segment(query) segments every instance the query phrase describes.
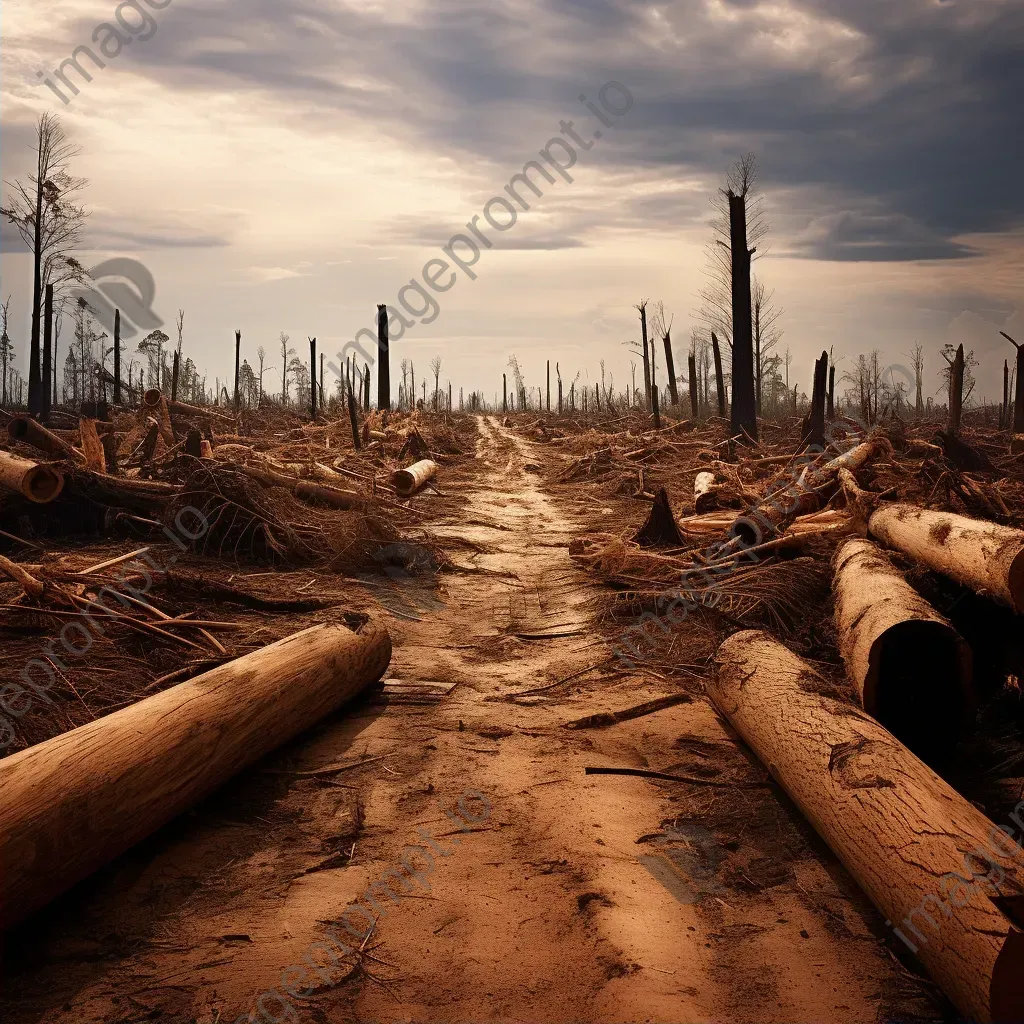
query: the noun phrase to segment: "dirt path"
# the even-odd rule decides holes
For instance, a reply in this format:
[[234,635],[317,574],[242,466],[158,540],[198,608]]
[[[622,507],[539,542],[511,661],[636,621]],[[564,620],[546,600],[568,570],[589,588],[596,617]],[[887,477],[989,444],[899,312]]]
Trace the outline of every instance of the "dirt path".
[[[625,673],[591,623],[595,592],[567,555],[568,542],[586,528],[545,492],[529,464],[537,453],[491,420],[480,419],[477,467],[465,480],[462,512],[435,531],[455,541],[464,572],[447,577],[440,593],[402,584],[379,591],[392,610],[395,646],[385,706],[366,705],[336,717],[266,761],[35,920],[8,963],[3,1019],[74,1024],[183,1019],[230,1022],[260,1004],[263,1020],[360,1021],[874,1021],[885,1018],[907,984],[872,932],[879,925],[826,850],[785,861],[782,842],[766,850],[753,835],[760,805],[782,806],[771,788],[739,790],[751,813],[723,846],[715,831],[714,790],[583,773],[587,764],[668,768],[685,753],[705,758],[708,778],[757,777],[702,698],[604,729],[565,729],[566,722],[680,691],[677,683],[640,672]],[[333,968],[321,939],[369,890],[381,915],[355,971],[352,957]],[[366,757],[367,766],[329,776],[295,774]],[[725,861],[752,884],[726,888],[718,880]],[[419,882],[402,873],[403,858],[422,872]],[[785,829],[801,829],[783,806]]]

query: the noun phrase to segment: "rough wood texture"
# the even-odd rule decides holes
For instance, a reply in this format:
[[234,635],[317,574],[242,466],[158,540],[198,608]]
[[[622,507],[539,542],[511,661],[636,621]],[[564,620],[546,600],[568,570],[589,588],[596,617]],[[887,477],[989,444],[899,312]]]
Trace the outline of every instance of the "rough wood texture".
[[68,458],[80,462],[86,461],[83,453],[57,434],[36,421],[26,416],[15,416],[7,425],[8,438],[12,441],[18,441],[32,446],[43,452],[56,458]]
[[890,547],[896,548],[927,567],[955,579],[978,592],[1008,604],[1018,613],[1024,613],[1024,531],[951,513],[926,510],[913,505],[894,503],[880,508],[869,519],[869,532]]
[[968,723],[972,711],[970,650],[949,622],[909,585],[882,549],[868,539],[854,538],[843,543],[834,556],[835,621],[840,651],[850,679],[854,682],[865,710],[921,757],[928,759],[948,753]]
[[979,1021],[1021,1020],[1024,1015],[1024,937],[1004,911],[1020,914],[1024,879],[1024,858],[1018,846],[883,728],[859,709],[826,695],[829,685],[798,657],[762,631],[743,631],[732,636],[718,651],[718,677],[707,685],[710,698],[752,749],[962,1013]]
[[63,474],[53,467],[21,458],[0,449],[0,485],[19,493],[33,502],[41,504],[50,502],[60,494],[64,483]]
[[392,475],[392,483],[399,497],[408,497],[414,494],[436,475],[438,467],[434,461],[427,459],[423,459],[406,468],[395,471]]
[[333,711],[383,675],[390,661],[391,641],[383,621],[371,617],[354,630],[341,623],[314,626],[116,712],[1,760],[0,768],[0,925],[6,927],[31,913],[210,793],[233,775]]
[[143,407],[146,413],[156,419],[162,439],[168,447],[173,447],[176,443],[167,402],[164,396],[159,390],[154,388],[146,391],[143,397]]

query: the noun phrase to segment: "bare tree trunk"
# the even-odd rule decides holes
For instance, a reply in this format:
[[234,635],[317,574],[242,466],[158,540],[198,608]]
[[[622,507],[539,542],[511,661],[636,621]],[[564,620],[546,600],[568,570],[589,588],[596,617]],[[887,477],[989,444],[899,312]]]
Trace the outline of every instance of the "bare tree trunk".
[[828,360],[827,352],[823,352],[820,358],[815,361],[812,391],[811,406],[806,423],[807,428],[802,441],[802,447],[812,447],[818,450],[824,450],[825,404],[826,400],[825,385]]
[[948,432],[955,435],[959,432],[962,413],[962,398],[965,360],[963,344],[960,344],[957,349],[955,357],[951,365],[950,373]]
[[173,354],[171,392],[171,403],[177,401],[177,395],[180,371],[180,359],[178,351],[176,349]]
[[315,422],[317,415],[317,399],[318,395],[317,388],[316,342],[316,338],[314,337],[309,339],[310,349],[310,405],[311,417]]
[[51,412],[52,384],[51,379],[53,332],[53,285],[48,283],[45,288],[44,311],[44,322],[41,379],[40,384],[40,407],[41,416],[44,422],[48,421]]
[[[379,357],[378,368],[378,409],[391,409],[390,390],[390,371],[389,330],[387,308],[386,304],[377,304],[378,353]],[[415,393],[415,382],[413,377],[413,396]]]
[[721,352],[720,346],[716,333],[712,330],[711,335],[716,382],[718,405],[718,415],[722,417],[726,416],[726,397]]
[[[29,360],[28,399],[28,411],[31,416],[38,417],[41,409],[40,380],[40,319],[43,293],[42,276],[42,230],[44,177],[42,155],[40,151],[37,174],[37,191],[35,213],[33,255],[33,292]],[[41,150],[43,145],[42,132],[38,142]]]
[[114,386],[113,401],[114,405],[120,405],[122,401],[121,368],[121,332],[120,313],[119,309],[115,309],[113,346],[114,370]]
[[691,414],[694,420],[699,419],[699,397],[697,376],[696,359],[695,354],[691,352],[688,357],[689,395]]
[[833,364],[829,369],[828,397],[827,402],[827,417],[829,421],[834,420],[835,414],[834,394],[835,390],[835,367]]
[[651,401],[651,369],[647,328],[646,311],[646,302],[641,302],[639,307],[642,337],[644,376],[645,384],[645,411],[649,412],[652,408]]
[[1018,343],[1006,333],[1001,331],[1002,336],[1012,343],[1016,349],[1014,401],[1013,430],[1014,434],[1024,434],[1024,345]]
[[666,371],[668,379],[668,384],[671,401],[673,407],[678,406],[679,402],[678,390],[671,342],[670,331],[666,330],[663,340],[666,360]]
[[546,409],[547,413],[551,413],[551,389],[550,366],[550,360],[547,360],[546,365]]
[[1009,399],[1009,372],[1008,361],[1004,360],[1003,381],[1003,398],[1000,413],[1000,418],[999,425],[1001,430],[1005,429],[1008,425]]
[[235,354],[234,393],[234,411],[237,416],[239,409],[239,399],[240,401],[239,388],[240,359],[241,331],[236,329],[235,334],[236,347]]
[[507,375],[503,372],[503,413],[508,413],[507,385]]
[[361,449],[361,445],[355,399],[352,386],[351,380],[349,380],[347,390],[347,400],[350,423],[353,439],[354,447],[357,452]]
[[728,197],[730,216],[731,277],[733,334],[732,341],[732,407],[731,430],[734,435],[745,436],[756,443],[758,436],[753,370],[753,346],[751,312],[751,288],[750,275],[751,253],[747,246],[745,196],[729,193]]
[[710,698],[826,842],[883,915],[965,1017],[979,1021],[1020,1020],[1019,980],[1024,969],[1024,952],[1016,922],[1014,895],[1000,899],[1000,892],[1017,893],[1024,870],[1024,856],[1008,832],[1002,835],[990,820],[863,712],[827,695],[829,684],[809,665],[764,632],[748,630],[734,634],[718,649],[718,677],[706,684]]

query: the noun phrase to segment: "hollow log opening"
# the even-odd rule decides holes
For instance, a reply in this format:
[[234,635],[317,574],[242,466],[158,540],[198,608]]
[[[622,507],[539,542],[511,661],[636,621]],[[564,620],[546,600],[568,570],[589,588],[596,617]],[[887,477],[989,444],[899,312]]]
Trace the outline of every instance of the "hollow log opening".
[[[937,622],[910,621],[896,624],[884,634],[873,653],[871,671],[865,691],[865,705],[875,718],[922,760],[933,765],[948,757],[969,723],[971,701],[962,679],[969,678],[969,667],[964,665],[964,659],[969,659],[947,627]],[[875,687],[878,679],[885,680],[884,685]]]

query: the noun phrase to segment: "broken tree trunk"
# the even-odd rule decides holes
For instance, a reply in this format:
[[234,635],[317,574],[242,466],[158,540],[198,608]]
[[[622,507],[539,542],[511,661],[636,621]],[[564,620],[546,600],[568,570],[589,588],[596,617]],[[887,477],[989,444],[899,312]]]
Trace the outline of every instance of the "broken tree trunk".
[[121,361],[121,342],[120,309],[115,309],[113,344],[114,377],[113,390],[113,402],[115,406],[120,405],[122,400]]
[[639,309],[642,335],[643,363],[645,387],[645,411],[650,412],[652,408],[651,401],[652,378],[649,346],[647,329],[646,308],[647,302],[643,301],[635,308]]
[[316,338],[309,338],[310,350],[310,403],[311,419],[315,422],[317,415],[317,400],[318,396],[317,389],[316,343]]
[[928,510],[911,505],[895,503],[882,507],[872,515],[868,525],[870,533],[890,547],[895,548],[929,568],[948,576],[978,592],[1007,604],[1018,613],[1024,613],[1024,531],[951,513]]
[[666,489],[662,487],[657,491],[649,516],[632,540],[641,547],[684,547],[684,541],[680,533],[673,514]]
[[234,413],[237,415],[239,411],[240,393],[239,388],[240,364],[241,330],[236,329],[235,334],[235,361],[234,384],[234,398],[233,403]]
[[823,352],[820,358],[815,361],[811,404],[802,441],[802,448],[810,447],[819,450],[823,450],[825,445],[824,432],[825,422],[826,380],[828,364],[827,352]]
[[82,463],[86,460],[82,452],[42,425],[37,421],[26,416],[16,416],[6,425],[9,439],[27,444],[55,458],[66,458]]
[[1012,429],[1014,434],[1024,434],[1024,345],[1017,343],[1014,339],[1004,332],[1000,331],[1000,334],[1014,345],[1016,350],[1015,389],[1013,421]]
[[176,401],[177,395],[180,371],[180,356],[177,350],[173,354],[171,393],[171,402]]
[[1003,377],[1003,397],[1000,411],[999,426],[1000,430],[1007,429],[1009,422],[1009,372],[1008,361],[1004,360]]
[[0,924],[7,927],[41,906],[203,798],[243,768],[311,726],[381,678],[390,661],[391,640],[381,619],[367,617],[353,629],[339,622],[314,626],[104,717],[1,760],[0,769]]
[[430,459],[423,459],[406,468],[395,471],[392,475],[391,481],[398,495],[403,498],[410,497],[418,491],[437,474],[438,465]]
[[716,383],[718,406],[718,416],[726,417],[726,399],[721,352],[720,347],[716,333],[712,330],[711,334]]
[[33,502],[40,504],[48,503],[57,497],[63,488],[64,480],[63,474],[54,467],[30,461],[0,450],[0,485],[21,494]]
[[356,451],[361,450],[361,446],[355,400],[351,379],[349,379],[347,387],[347,400],[350,424],[353,440],[354,447]]
[[673,354],[671,344],[670,331],[666,330],[663,338],[666,360],[666,372],[671,402],[673,407],[678,406],[679,401]]
[[908,584],[883,549],[865,538],[849,539],[838,549],[834,559],[835,621],[841,655],[865,710],[924,760],[947,755],[960,737],[973,710],[970,649],[948,621]]
[[390,369],[389,328],[387,308],[387,304],[377,304],[378,363],[378,385],[377,406],[379,410],[391,409],[390,384]]
[[151,416],[156,420],[160,435],[169,447],[173,447],[176,443],[167,402],[161,391],[155,388],[145,391],[143,398],[143,406],[144,414]]
[[718,676],[706,685],[710,698],[790,797],[961,1012],[978,1021],[1020,1020],[1024,1009],[1020,979],[1024,966],[1024,937],[1019,930],[1024,875],[1024,856],[1015,842],[866,714],[828,695],[830,686],[805,662],[762,631],[743,631],[732,636],[718,649]]
[[826,414],[829,421],[835,420],[834,390],[835,392],[835,365],[829,366],[828,385],[827,410]]

